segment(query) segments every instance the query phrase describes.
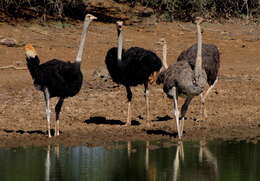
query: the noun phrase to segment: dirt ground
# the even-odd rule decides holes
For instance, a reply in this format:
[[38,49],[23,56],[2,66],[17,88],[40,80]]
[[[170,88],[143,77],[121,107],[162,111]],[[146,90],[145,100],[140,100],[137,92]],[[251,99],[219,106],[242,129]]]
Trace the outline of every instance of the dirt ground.
[[[84,78],[84,84],[79,94],[72,98],[66,99],[61,114],[61,136],[49,139],[46,134],[47,124],[42,93],[34,89],[28,70],[0,69],[0,146],[15,146],[55,144],[78,145],[105,145],[117,141],[168,139],[177,140],[176,124],[174,119],[172,102],[164,95],[160,86],[151,85],[151,114],[152,124],[150,128],[145,122],[145,100],[143,94],[143,86],[133,87],[133,110],[132,117],[134,125],[130,126],[121,125],[126,121],[127,113],[127,106],[126,93],[123,86],[118,87],[109,81],[99,78],[94,72],[105,70],[104,58],[108,49],[116,45],[116,32],[115,25],[93,22],[90,27],[82,67]],[[184,130],[184,140],[216,139],[229,139],[255,141],[260,140],[260,27],[255,25],[246,25],[242,22],[228,24],[213,24],[207,23],[203,24],[203,42],[217,45],[221,52],[221,64],[219,80],[216,86],[206,101],[208,116],[207,120],[200,120],[200,97],[194,99],[187,114]],[[68,61],[74,59],[78,46],[82,24],[68,25],[63,29],[59,24],[53,24],[45,27],[29,23],[24,23],[13,25],[2,23],[0,27],[0,38],[11,37],[18,41],[19,46],[11,47],[0,45],[0,66],[15,65],[22,67],[26,67],[23,44],[29,42],[34,45],[42,62],[55,58]],[[182,50],[186,49],[196,42],[195,26],[191,23],[182,23],[178,22],[154,24],[147,22],[141,24],[124,27],[124,47],[139,46],[153,51],[162,57],[162,47],[157,43],[160,38],[166,38],[168,43],[168,60],[169,64],[173,63]],[[53,98],[52,103],[52,119],[54,124],[54,107],[57,99]],[[183,102],[182,97],[179,102]]]

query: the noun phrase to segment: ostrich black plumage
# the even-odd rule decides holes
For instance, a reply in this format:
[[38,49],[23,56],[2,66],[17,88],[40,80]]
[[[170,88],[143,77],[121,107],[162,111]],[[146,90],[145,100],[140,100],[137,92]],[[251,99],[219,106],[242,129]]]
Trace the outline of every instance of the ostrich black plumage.
[[[207,115],[205,107],[205,102],[206,98],[209,93],[214,87],[216,84],[218,79],[218,75],[220,64],[220,54],[218,49],[216,45],[210,44],[202,44],[202,60],[203,58],[202,64],[203,68],[205,71],[207,75],[207,82],[209,86],[207,90],[202,92],[201,95],[201,111],[203,118],[207,118]],[[195,67],[195,65],[197,53],[197,44],[195,44],[186,50],[185,50],[178,56],[177,61],[188,61],[192,68],[193,70]]]
[[26,59],[28,68],[33,80],[34,85],[36,88],[44,93],[44,95],[46,106],[46,110],[48,126],[48,136],[51,137],[50,128],[50,118],[51,114],[50,103],[50,98],[55,97],[60,97],[55,107],[56,116],[55,131],[55,136],[59,136],[59,117],[62,106],[65,98],[74,96],[80,91],[82,83],[83,77],[80,68],[84,47],[87,32],[90,22],[96,18],[95,16],[88,14],[85,18],[78,53],[75,62],[67,62],[55,59],[50,60],[45,63],[41,64],[35,50],[31,44],[27,44],[25,47]]
[[156,74],[160,69],[162,67],[162,63],[159,57],[152,51],[137,47],[133,47],[126,50],[123,49],[123,22],[119,21],[117,22],[118,40],[118,47],[114,47],[108,50],[105,58],[105,62],[108,70],[111,76],[113,81],[117,83],[125,86],[127,92],[128,104],[128,108],[127,125],[131,125],[131,104],[132,96],[131,87],[136,86],[140,84],[144,84],[146,103],[146,114],[147,112],[146,120],[148,121],[150,116],[149,103],[149,91],[148,84],[154,82],[156,78]]
[[[166,41],[163,41],[164,46],[163,47],[163,69],[160,73],[157,80],[158,84],[162,83],[164,91],[168,97],[174,100],[174,112],[176,120],[178,135],[179,138],[181,138],[183,133],[184,120],[183,119],[188,109],[190,103],[194,96],[200,95],[203,91],[207,83],[207,76],[205,71],[202,67],[202,58],[201,53],[202,39],[201,35],[200,24],[204,20],[201,18],[196,18],[197,29],[197,33],[198,43],[197,41],[198,46],[196,60],[194,70],[188,61],[178,61],[174,64],[168,67],[166,59]],[[178,96],[186,97],[185,103],[181,106],[181,116],[178,109]],[[181,118],[181,123],[180,121]]]

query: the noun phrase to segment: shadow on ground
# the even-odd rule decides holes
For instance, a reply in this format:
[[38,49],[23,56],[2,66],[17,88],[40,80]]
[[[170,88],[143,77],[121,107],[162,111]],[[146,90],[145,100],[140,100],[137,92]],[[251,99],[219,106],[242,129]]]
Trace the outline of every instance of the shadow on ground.
[[174,119],[168,115],[164,116],[157,116],[155,120],[152,120],[152,122],[157,122],[166,121]]
[[[86,122],[84,123],[91,124],[97,124],[112,125],[125,125],[126,123],[121,121],[121,120],[106,119],[105,117],[99,116],[94,116],[96,117],[91,117],[83,122]],[[132,120],[131,123],[131,125],[140,125],[140,122],[136,121],[137,120]]]
[[[146,133],[150,135],[153,135],[151,134],[156,135],[168,136],[176,138],[178,135],[178,133],[177,132],[173,132],[173,133],[163,130],[146,130]],[[185,131],[182,133],[185,134]]]
[[[22,130],[17,130],[3,129],[2,131],[6,133],[11,133],[26,134],[36,134],[43,135],[47,135],[47,131],[37,130],[28,130],[30,131]],[[54,135],[54,129],[51,129],[51,135]]]
[[86,122],[84,123],[91,124],[103,124],[107,125],[105,124],[114,125],[125,125],[125,123],[119,120],[107,119],[105,117],[97,116],[95,117],[91,117],[83,122]]

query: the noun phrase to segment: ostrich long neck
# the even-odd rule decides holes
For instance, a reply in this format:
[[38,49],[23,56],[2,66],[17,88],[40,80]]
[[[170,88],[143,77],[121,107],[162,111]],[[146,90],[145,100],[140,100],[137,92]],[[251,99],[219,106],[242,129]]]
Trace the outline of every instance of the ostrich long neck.
[[81,63],[83,54],[85,41],[88,28],[89,25],[91,21],[89,18],[88,20],[86,20],[84,21],[83,30],[81,36],[80,44],[76,59],[77,64],[78,63]]
[[118,63],[120,64],[122,60],[122,56],[123,42],[123,35],[122,30],[118,30],[118,48],[117,55]]
[[200,75],[199,74],[202,72],[202,40],[201,29],[199,24],[197,24],[197,54],[195,68],[195,75],[196,77]]
[[167,44],[166,41],[163,45],[163,62],[162,62],[165,69],[169,68],[168,67],[167,62]]

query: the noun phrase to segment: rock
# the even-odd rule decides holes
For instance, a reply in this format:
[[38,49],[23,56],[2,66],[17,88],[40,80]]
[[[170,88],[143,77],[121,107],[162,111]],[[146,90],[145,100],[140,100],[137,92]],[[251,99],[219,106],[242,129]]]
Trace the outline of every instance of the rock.
[[111,78],[107,70],[108,69],[103,68],[99,68],[97,69],[92,73],[92,77],[96,80],[96,79],[100,79],[104,81],[105,82],[110,79],[111,79]]
[[4,38],[0,40],[0,44],[3,45],[5,45],[9,47],[13,47],[17,45],[17,40],[13,38]]
[[119,85],[114,83],[111,78],[106,68],[104,67],[99,67],[101,68],[97,68],[92,74],[92,80],[87,82],[89,83],[85,86],[91,89],[104,89],[102,90],[108,89],[115,88],[119,87]]

